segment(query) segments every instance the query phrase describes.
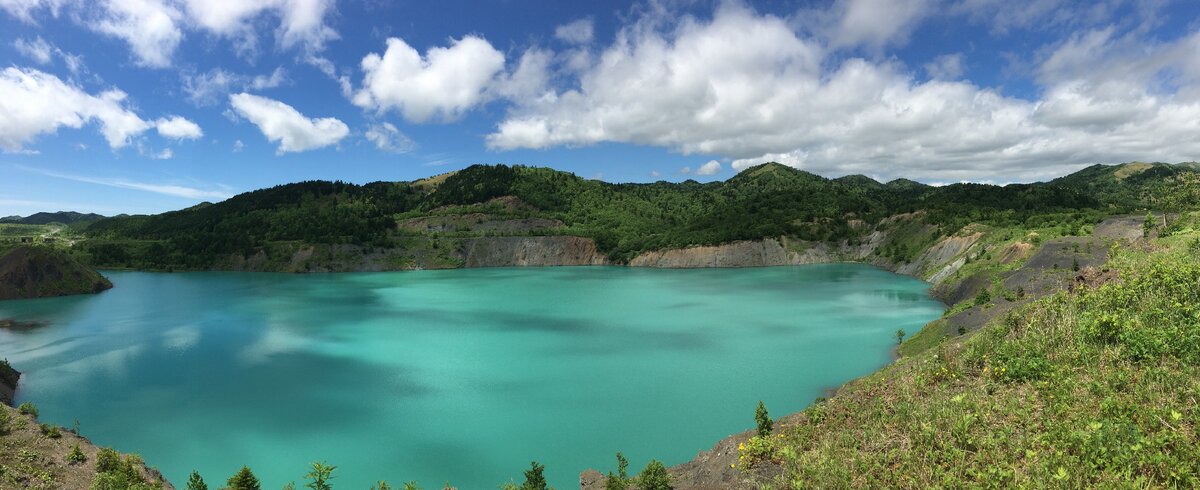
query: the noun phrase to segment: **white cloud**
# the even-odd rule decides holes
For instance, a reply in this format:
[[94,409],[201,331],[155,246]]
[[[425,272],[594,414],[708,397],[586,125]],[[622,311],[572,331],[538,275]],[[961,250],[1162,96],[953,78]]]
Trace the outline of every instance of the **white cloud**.
[[335,144],[349,134],[348,126],[336,118],[308,118],[289,105],[279,101],[246,93],[230,95],[230,104],[235,111],[256,125],[270,141],[279,143],[277,154],[289,152],[301,152]]
[[155,121],[155,126],[159,134],[167,138],[182,139],[197,139],[203,136],[203,132],[199,126],[193,122],[185,118],[178,116],[171,116],[167,118],[161,118]]
[[910,34],[922,20],[931,14],[937,0],[836,0],[825,10],[808,9],[800,11],[797,15],[796,22],[827,40],[829,45],[836,48],[853,48],[861,46],[877,51],[888,45],[906,43]]
[[278,67],[268,76],[260,75],[254,77],[250,84],[251,88],[258,90],[273,88],[280,86],[286,79],[286,73],[282,67]]
[[574,44],[585,44],[591,42],[594,36],[594,27],[592,19],[580,19],[569,23],[558,26],[555,30],[555,37],[566,42]]
[[138,65],[156,68],[169,67],[174,52],[183,38],[183,33],[178,24],[181,19],[181,13],[177,9],[158,0],[104,0],[102,14],[90,24],[91,29],[123,40],[130,45]]
[[199,106],[213,105],[223,101],[230,92],[247,90],[251,89],[260,90],[278,87],[287,81],[286,71],[282,67],[278,67],[269,75],[258,75],[253,77],[229,72],[221,68],[215,68],[203,73],[183,75],[183,89],[191,102]]
[[[145,121],[123,104],[127,94],[119,90],[113,89],[93,95],[52,75],[34,69],[10,67],[0,71],[0,147],[8,151],[17,151],[40,135],[54,133],[59,127],[78,128],[90,122],[97,122],[103,135],[112,149],[125,147],[132,138],[159,124]],[[193,123],[176,115],[168,120],[169,132]]]
[[[695,169],[694,169],[689,166],[682,167],[679,172],[685,175],[710,176],[720,172],[722,168],[720,163],[716,160],[712,160]],[[657,176],[657,172],[652,172],[652,176]]]
[[379,150],[395,153],[405,153],[414,150],[417,144],[401,132],[391,123],[385,122],[381,124],[372,124],[365,133],[365,137],[376,145]]
[[650,176],[653,178],[658,178],[662,175],[657,170],[653,170],[650,172]]
[[275,32],[276,41],[282,48],[291,48],[298,45],[309,52],[318,52],[324,49],[325,43],[338,37],[337,33],[325,24],[325,18],[334,7],[334,0],[281,0],[233,1],[185,0],[186,10],[196,25],[212,33],[239,40],[242,50],[252,53],[257,49],[254,21],[264,15],[272,15],[279,18],[279,24]]
[[1147,41],[1132,34],[1082,33],[1047,53],[1038,72],[1039,97],[1023,99],[965,81],[943,80],[952,72],[942,63],[940,76],[923,82],[896,59],[870,61],[827,52],[819,38],[796,33],[785,21],[727,3],[709,21],[688,17],[649,29],[639,21],[619,31],[613,44],[599,51],[594,64],[565,72],[559,90],[517,103],[486,139],[491,149],[540,148],[619,142],[664,147],[685,154],[700,154],[732,159],[735,171],[770,159],[826,175],[862,174],[935,180],[1033,180],[1060,175],[1090,163],[1135,160],[1182,161],[1200,158],[1200,59],[1200,32],[1172,41]]
[[82,56],[68,53],[51,44],[39,36],[32,40],[18,39],[13,42],[13,47],[21,54],[42,65],[50,64],[56,55],[61,58],[68,69],[73,75],[77,75],[84,69],[84,65]]
[[95,31],[124,41],[129,46],[138,65],[155,68],[170,67],[175,52],[188,31],[198,31],[233,40],[238,53],[254,57],[258,50],[258,34],[256,27],[265,23],[264,18],[277,18],[274,35],[277,46],[284,49],[298,48],[308,55],[324,50],[326,43],[339,37],[326,23],[326,19],[334,10],[335,0],[266,0],[244,1],[180,0],[99,0],[92,2],[73,0],[0,0],[0,8],[24,22],[34,23],[37,12],[44,10],[56,18],[61,8],[69,10],[73,18]]
[[399,38],[388,38],[387,49],[383,55],[372,53],[363,58],[361,65],[365,74],[363,86],[352,98],[357,106],[382,112],[393,108],[411,122],[424,122],[431,119],[454,120],[485,99],[485,90],[503,69],[505,56],[484,39],[474,36],[467,36],[459,40],[454,40],[449,47],[431,47],[423,58],[415,49]]
[[233,152],[236,153],[243,151],[245,146],[243,142],[239,139],[234,141],[232,149]]
[[35,40],[31,41],[23,39],[18,39],[13,42],[13,46],[18,52],[40,64],[47,64],[51,62],[52,58],[53,50],[52,46],[39,36]]
[[[488,91],[497,96],[518,101],[535,99],[547,95],[551,72],[551,65],[555,53],[544,49],[530,48],[523,53],[512,73],[503,73],[494,81]],[[554,94],[549,92],[550,97]]]
[[60,8],[65,0],[0,0],[0,9],[4,10],[14,17],[26,23],[34,23],[33,12],[44,8],[48,10],[52,16],[57,17]]
[[722,170],[721,164],[715,160],[711,160],[700,167],[696,169],[695,174],[702,176],[714,175]]
[[923,66],[929,78],[943,80],[952,80],[960,78],[964,72],[963,62],[964,58],[961,53],[941,55]]

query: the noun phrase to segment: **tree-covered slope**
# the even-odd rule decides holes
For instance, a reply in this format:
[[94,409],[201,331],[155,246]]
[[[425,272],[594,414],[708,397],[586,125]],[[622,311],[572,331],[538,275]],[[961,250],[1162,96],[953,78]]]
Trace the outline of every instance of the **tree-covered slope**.
[[111,288],[113,284],[97,272],[79,262],[60,249],[39,246],[35,247],[20,246],[0,256],[0,300],[8,299],[32,298],[95,293]]
[[[423,181],[358,185],[336,182],[301,182],[245,193],[225,201],[152,216],[117,217],[100,221],[87,228],[92,239],[81,249],[93,264],[153,268],[214,268],[231,255],[248,256],[278,244],[351,244],[383,249],[436,248],[438,239],[478,236],[465,227],[433,234],[397,227],[401,221],[420,217],[484,214],[500,219],[536,217],[560,222],[562,226],[505,233],[574,235],[594,239],[598,248],[616,262],[625,262],[645,251],[785,236],[811,242],[861,241],[886,216],[922,210],[925,221],[944,237],[971,223],[1005,226],[1044,226],[1052,224],[1075,230],[1107,215],[1165,205],[1191,207],[1200,195],[1196,166],[1159,164],[1140,171],[1141,164],[1091,168],[1049,183],[998,186],[966,183],[935,187],[902,180],[882,184],[861,175],[830,179],[770,162],[744,171],[726,181],[703,184],[691,181],[681,183],[609,184],[546,168],[478,165]],[[498,198],[515,199],[516,206],[494,206]]]

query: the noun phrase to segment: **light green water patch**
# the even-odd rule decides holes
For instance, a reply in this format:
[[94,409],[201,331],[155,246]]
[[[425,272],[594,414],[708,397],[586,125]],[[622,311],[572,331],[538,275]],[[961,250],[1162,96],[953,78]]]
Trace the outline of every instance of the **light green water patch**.
[[26,373],[17,400],[38,403],[43,421],[71,426],[77,418],[85,436],[123,451],[138,452],[178,485],[196,468],[213,486],[247,463],[270,489],[301,478],[309,461],[322,460],[337,466],[336,488],[367,488],[376,480],[419,481],[428,489],[448,481],[464,489],[489,488],[520,475],[532,459],[545,464],[551,483],[561,489],[575,487],[580,470],[611,466],[614,452],[622,450],[637,469],[652,457],[677,465],[729,434],[750,429],[759,398],[778,416],[802,409],[825,390],[888,364],[897,328],[912,333],[941,314],[942,305],[928,296],[925,283],[864,265],[836,264],[796,267],[682,270],[593,267],[498,269],[311,275],[227,273],[106,273],[117,287],[95,296],[0,302],[0,318],[46,321],[50,326],[23,332],[0,331],[0,354]]

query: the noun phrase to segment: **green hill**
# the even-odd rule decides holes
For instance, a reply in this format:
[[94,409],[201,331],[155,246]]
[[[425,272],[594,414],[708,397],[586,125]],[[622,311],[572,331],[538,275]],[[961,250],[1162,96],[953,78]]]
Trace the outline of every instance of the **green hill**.
[[[1093,167],[1052,182],[1003,186],[964,184],[933,187],[899,179],[883,185],[862,175],[831,179],[770,162],[744,171],[724,182],[694,183],[609,184],[546,168],[477,165],[452,173],[414,182],[379,182],[363,185],[319,181],[290,184],[241,194],[225,201],[152,216],[115,217],[96,222],[86,230],[92,239],[80,249],[82,258],[98,266],[161,269],[221,269],[242,258],[262,254],[282,268],[286,257],[312,245],[329,252],[351,253],[345,245],[395,251],[397,257],[434,256],[433,248],[486,234],[462,226],[433,233],[400,228],[402,222],[422,217],[484,215],[500,220],[539,218],[562,223],[557,227],[486,232],[513,235],[569,235],[594,239],[598,249],[619,264],[647,251],[775,237],[821,242],[861,241],[874,230],[872,226],[891,215],[923,210],[925,221],[945,237],[971,222],[999,226],[1061,226],[1072,230],[1098,222],[1102,216],[1158,207],[1166,203],[1179,208],[1194,206],[1198,172],[1194,166],[1157,165],[1141,171],[1138,164]],[[454,259],[446,255],[442,263],[452,266]],[[500,197],[515,205],[498,205]]]
[[74,259],[65,252],[56,248],[20,246],[0,257],[0,300],[8,299],[33,298],[95,293],[111,288],[113,284],[98,273]]

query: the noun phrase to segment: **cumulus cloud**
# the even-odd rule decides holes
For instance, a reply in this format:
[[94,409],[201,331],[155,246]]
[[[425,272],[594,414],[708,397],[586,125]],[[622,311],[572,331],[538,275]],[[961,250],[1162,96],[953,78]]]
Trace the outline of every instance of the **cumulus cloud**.
[[385,122],[381,124],[372,124],[365,133],[365,137],[370,141],[375,144],[377,148],[383,151],[394,153],[405,153],[415,149],[416,144],[391,123]]
[[113,89],[93,95],[52,75],[34,69],[10,67],[0,72],[0,147],[8,151],[17,151],[40,135],[54,133],[59,127],[78,128],[95,121],[111,148],[117,149],[127,145],[131,138],[157,126],[162,134],[172,137],[189,131],[200,132],[199,127],[182,117],[174,116],[154,122],[146,121],[124,105],[126,93]]
[[229,96],[231,106],[237,113],[257,126],[268,140],[279,143],[277,154],[306,151],[336,144],[349,134],[348,125],[335,118],[308,118],[291,106],[279,101],[246,93],[240,93]]
[[262,16],[278,16],[279,24],[275,32],[277,41],[284,49],[299,46],[310,52],[322,51],[327,41],[338,38],[337,33],[325,24],[325,18],[333,8],[335,0],[288,0],[232,1],[216,2],[208,0],[185,0],[187,14],[195,24],[211,33],[240,40],[242,50],[253,52],[257,48],[253,22]]
[[158,0],[104,0],[102,14],[89,25],[93,30],[124,40],[130,47],[138,64],[147,67],[160,68],[170,66],[173,53],[183,38],[183,33],[178,24],[182,15],[179,10]]
[[[679,172],[685,175],[710,176],[720,172],[722,168],[720,162],[711,159],[710,161],[702,165],[698,168],[694,169],[689,166],[682,167]],[[657,172],[652,172],[652,176],[657,177]]]
[[555,31],[555,37],[566,42],[576,44],[585,44],[592,41],[594,34],[594,27],[592,19],[580,19],[569,23],[558,26]]
[[721,171],[722,168],[720,163],[716,160],[712,160],[699,167],[695,172],[696,175],[704,176],[713,175]]
[[362,88],[353,95],[353,102],[358,106],[380,112],[395,110],[411,122],[424,122],[432,119],[453,120],[485,100],[485,91],[504,67],[505,56],[484,39],[474,36],[467,36],[459,40],[453,40],[450,46],[429,48],[424,56],[400,38],[387,39],[387,48],[383,55],[372,53],[362,59],[361,66],[365,74]]
[[197,139],[203,136],[203,132],[199,126],[191,121],[179,116],[170,116],[172,117],[161,118],[155,121],[155,126],[159,134],[167,138],[182,139]]
[[674,23],[647,29],[645,21],[624,27],[611,45],[598,52],[596,62],[568,73],[556,91],[515,105],[486,140],[491,149],[540,148],[619,142],[665,147],[678,152],[731,158],[734,170],[772,160],[824,174],[865,174],[949,181],[966,179],[1033,180],[1059,175],[1090,163],[1139,159],[1169,161],[1192,160],[1200,151],[1200,59],[1200,32],[1173,41],[1147,41],[1132,34],[1085,32],[1047,50],[1038,71],[1039,97],[1020,98],[966,81],[949,80],[962,64],[945,58],[930,70],[932,80],[918,80],[911,68],[893,59],[874,61],[831,53],[819,37],[798,32],[786,21],[732,3],[719,8],[711,20],[684,17]]

